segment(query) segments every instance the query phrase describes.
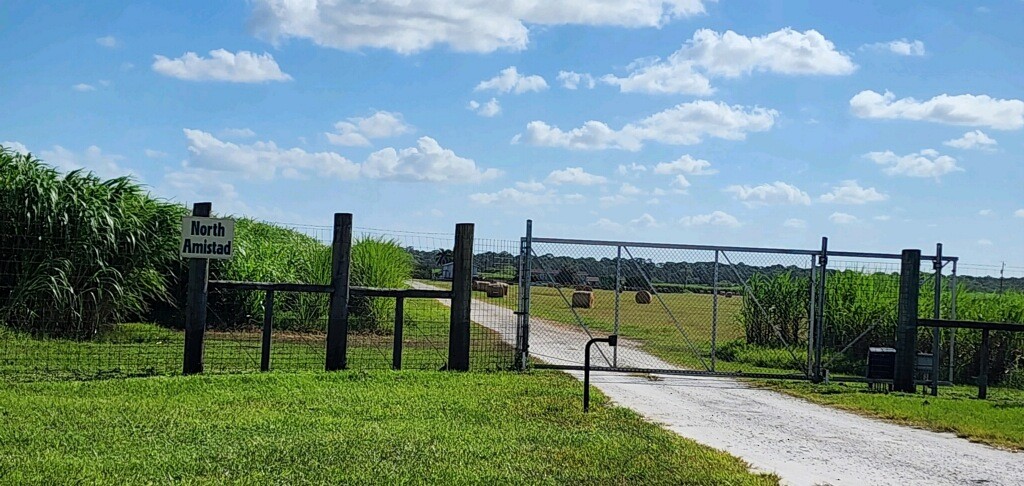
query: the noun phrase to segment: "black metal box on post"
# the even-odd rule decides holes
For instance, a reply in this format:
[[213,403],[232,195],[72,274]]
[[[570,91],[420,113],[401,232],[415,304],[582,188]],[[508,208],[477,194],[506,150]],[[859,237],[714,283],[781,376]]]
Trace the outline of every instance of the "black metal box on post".
[[896,349],[887,347],[871,347],[868,352],[866,377],[870,380],[891,380],[894,378],[896,357]]

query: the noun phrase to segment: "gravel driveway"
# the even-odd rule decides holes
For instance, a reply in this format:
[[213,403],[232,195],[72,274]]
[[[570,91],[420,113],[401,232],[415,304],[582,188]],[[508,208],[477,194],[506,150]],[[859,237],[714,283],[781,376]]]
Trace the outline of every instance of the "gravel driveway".
[[[995,449],[946,434],[907,427],[824,407],[778,393],[748,386],[734,379],[713,377],[647,376],[594,372],[590,381],[617,404],[629,408],[683,436],[728,452],[748,462],[754,470],[777,473],[785,484],[804,485],[826,484],[841,485],[935,485],[958,484],[1024,485],[1024,454]],[[581,364],[586,336],[582,330],[531,317],[531,356],[553,363]],[[511,310],[479,300],[472,301],[471,320],[500,333],[504,340],[513,345],[515,316]],[[626,341],[618,353],[632,365],[655,368],[675,368]],[[433,288],[421,283],[412,283],[415,288]],[[581,380],[583,373],[569,372]]]

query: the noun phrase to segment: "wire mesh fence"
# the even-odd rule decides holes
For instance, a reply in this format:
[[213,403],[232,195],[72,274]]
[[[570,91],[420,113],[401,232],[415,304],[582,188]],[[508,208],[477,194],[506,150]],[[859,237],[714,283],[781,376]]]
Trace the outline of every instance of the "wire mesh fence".
[[620,336],[619,346],[609,349],[600,348],[592,357],[592,365],[628,369],[660,369],[673,368],[717,373],[780,374],[807,373],[809,364],[808,339],[812,293],[811,278],[812,254],[791,254],[727,248],[592,242],[534,239],[532,244],[531,333],[531,356],[551,364],[582,365],[582,355],[544,342],[562,343],[569,338],[580,350],[588,338],[616,334]]
[[[0,376],[15,380],[72,379],[177,374],[182,373],[185,287],[183,265],[176,269],[167,302],[158,302],[147,311],[133,313],[130,319],[100,317],[100,309],[89,310],[89,296],[104,291],[94,268],[64,265],[55,256],[78,244],[70,239],[49,241],[46,246],[29,239],[7,238],[0,262]],[[210,280],[242,280],[287,283],[328,284],[330,277],[332,227],[242,221],[250,238],[234,260],[211,262]],[[353,286],[451,288],[450,261],[454,234],[435,234],[356,228],[354,252],[366,252],[353,259]],[[475,241],[474,269],[478,280],[500,289],[497,293],[482,286],[473,296],[480,302],[473,310],[471,336],[471,368],[485,370],[512,368],[515,331],[515,295],[508,290],[518,276],[518,242],[480,238]],[[266,292],[213,287],[209,289],[204,352],[205,371],[212,373],[256,372],[260,370]],[[276,292],[274,298],[269,366],[272,371],[324,370],[329,296],[320,293]],[[395,367],[395,298],[365,298],[352,300],[350,307],[349,367],[357,370]],[[446,365],[450,316],[448,300],[408,299],[403,304],[401,367],[416,369],[438,369]],[[366,239],[396,243],[412,277],[395,282],[379,282],[362,277],[380,270],[366,266],[391,266],[395,254],[376,256],[372,249],[357,246]],[[35,281],[49,278],[59,271],[75,294],[62,306],[27,287]]]

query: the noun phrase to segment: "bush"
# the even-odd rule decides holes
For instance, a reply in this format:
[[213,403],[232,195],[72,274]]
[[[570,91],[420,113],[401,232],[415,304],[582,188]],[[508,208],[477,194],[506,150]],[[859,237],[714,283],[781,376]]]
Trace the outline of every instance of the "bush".
[[78,171],[62,174],[30,155],[21,155],[0,146],[0,319],[9,326],[34,333],[73,338],[89,338],[111,323],[137,318],[148,310],[151,303],[170,300],[168,285],[177,267],[177,241],[183,207],[151,198],[137,183],[127,177],[103,180],[88,172]]

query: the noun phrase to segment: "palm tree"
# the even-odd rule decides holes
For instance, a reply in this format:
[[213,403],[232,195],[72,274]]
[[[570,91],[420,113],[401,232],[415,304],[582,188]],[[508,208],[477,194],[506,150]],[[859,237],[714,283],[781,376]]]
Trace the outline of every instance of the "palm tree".
[[438,266],[443,266],[444,264],[452,262],[454,258],[453,250],[449,249],[439,249],[434,251],[435,261]]

